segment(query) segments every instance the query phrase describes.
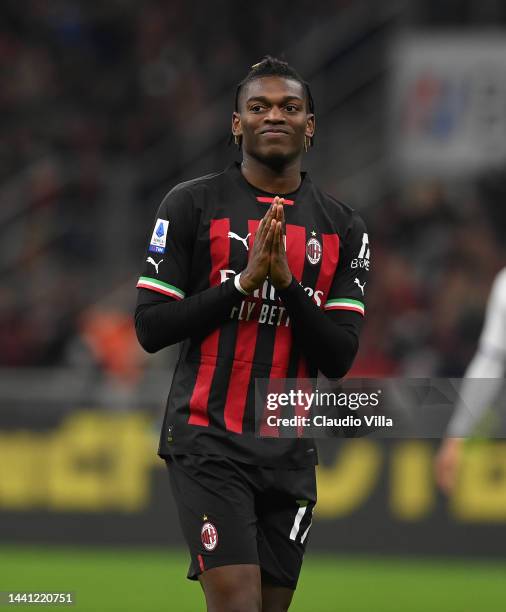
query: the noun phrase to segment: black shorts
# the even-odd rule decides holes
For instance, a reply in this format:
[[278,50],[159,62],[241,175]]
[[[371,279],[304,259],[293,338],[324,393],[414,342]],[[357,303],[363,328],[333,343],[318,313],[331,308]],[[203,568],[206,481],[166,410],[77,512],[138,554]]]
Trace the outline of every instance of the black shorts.
[[260,566],[262,579],[275,585],[296,589],[316,499],[315,466],[298,469],[276,469],[241,463],[225,457],[186,455],[167,458],[170,480],[184,536],[190,549],[191,561],[188,578],[194,579],[205,570],[225,565],[242,564],[255,564]]

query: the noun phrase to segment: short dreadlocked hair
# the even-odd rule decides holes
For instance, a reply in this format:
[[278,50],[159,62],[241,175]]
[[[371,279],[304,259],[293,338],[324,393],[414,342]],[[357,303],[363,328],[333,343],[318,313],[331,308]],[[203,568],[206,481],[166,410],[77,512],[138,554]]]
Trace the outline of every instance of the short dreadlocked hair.
[[[314,114],[315,110],[313,97],[308,83],[301,77],[297,71],[286,62],[266,54],[261,61],[252,66],[250,71],[237,86],[235,94],[234,110],[239,113],[239,99],[242,88],[248,83],[256,79],[264,77],[273,76],[283,77],[294,80],[300,83],[304,90],[306,98],[306,103],[309,113]],[[313,144],[313,138],[311,138],[311,147]]]

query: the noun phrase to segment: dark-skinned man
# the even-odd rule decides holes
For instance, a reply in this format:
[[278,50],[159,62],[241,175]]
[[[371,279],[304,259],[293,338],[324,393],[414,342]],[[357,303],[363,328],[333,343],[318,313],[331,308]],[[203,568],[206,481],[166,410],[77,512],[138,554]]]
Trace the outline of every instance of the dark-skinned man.
[[315,121],[313,100],[308,84],[286,63],[268,56],[254,66],[237,88],[231,136],[242,151],[242,164],[232,163],[226,170],[177,185],[163,200],[154,223],[140,282],[135,326],[140,343],[149,353],[183,341],[166,408],[158,454],[166,460],[182,529],[192,557],[188,577],[200,580],[209,612],[282,612],[288,610],[297,583],[316,501],[315,467],[317,456],[314,441],[305,437],[283,438],[274,430],[263,436],[255,432],[255,379],[315,378],[319,371],[331,379],[345,376],[355,356],[364,312],[364,291],[369,265],[369,242],[363,221],[355,211],[321,191],[301,169],[303,155],[313,144]]

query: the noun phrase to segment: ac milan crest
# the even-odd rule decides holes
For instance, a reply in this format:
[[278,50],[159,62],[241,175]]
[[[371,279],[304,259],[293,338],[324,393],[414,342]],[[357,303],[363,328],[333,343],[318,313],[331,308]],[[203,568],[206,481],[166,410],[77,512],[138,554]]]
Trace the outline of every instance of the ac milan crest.
[[218,543],[218,535],[217,530],[213,524],[209,522],[203,524],[201,531],[201,540],[203,545],[207,551],[211,551],[215,549]]
[[322,247],[318,239],[313,237],[309,239],[306,245],[306,256],[308,260],[311,264],[316,264],[320,261],[322,254]]

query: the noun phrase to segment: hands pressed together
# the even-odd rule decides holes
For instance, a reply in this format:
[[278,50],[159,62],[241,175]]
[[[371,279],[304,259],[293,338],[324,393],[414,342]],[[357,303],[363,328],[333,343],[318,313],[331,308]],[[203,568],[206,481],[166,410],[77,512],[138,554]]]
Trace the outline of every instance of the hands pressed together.
[[276,196],[272,204],[264,217],[261,221],[258,228],[247,266],[240,276],[240,283],[244,290],[249,293],[260,287],[268,276],[276,289],[284,289],[290,285],[292,276],[288,263],[283,239],[285,226],[283,203],[283,199]]

